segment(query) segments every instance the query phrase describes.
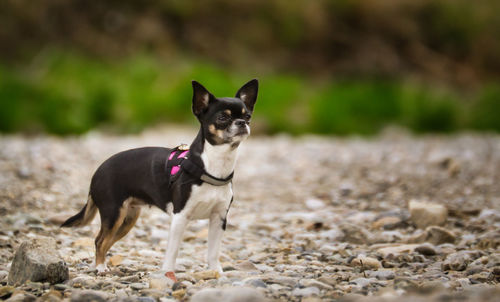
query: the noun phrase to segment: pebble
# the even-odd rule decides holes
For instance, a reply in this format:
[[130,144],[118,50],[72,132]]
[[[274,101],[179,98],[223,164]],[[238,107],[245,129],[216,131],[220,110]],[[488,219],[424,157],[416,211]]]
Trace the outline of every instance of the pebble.
[[320,295],[320,289],[316,287],[308,287],[304,288],[295,288],[291,293],[293,296],[306,297],[315,295],[318,296]]
[[158,278],[154,279],[150,279],[149,282],[149,288],[154,289],[160,290],[164,290],[172,286],[173,286],[174,282],[171,279],[167,278]]
[[0,288],[0,299],[2,299],[4,300],[10,297],[14,291],[16,289],[12,286],[3,286],[1,287]]
[[351,279],[350,283],[354,284],[359,287],[363,288],[366,287],[371,284],[377,281],[376,280],[375,278],[356,278],[352,280]]
[[184,289],[179,289],[174,291],[173,290],[172,295],[173,297],[179,300],[183,298],[186,294],[186,290]]
[[71,294],[71,298],[70,301],[73,302],[106,302],[108,299],[108,295],[100,291],[97,291],[85,290],[83,291],[75,291]]
[[[136,297],[137,301],[142,302],[156,302],[157,300],[156,298],[145,296],[146,297],[142,296],[140,297]],[[162,294],[161,292],[159,297],[158,295],[158,298],[161,297],[161,293]]]
[[419,228],[424,229],[429,226],[436,225],[442,225],[446,222],[448,215],[447,208],[440,204],[433,203],[429,202],[424,202],[416,200],[411,200],[409,203],[410,220]]
[[258,278],[250,277],[252,278],[249,278],[242,280],[242,283],[245,285],[253,287],[259,287],[266,288],[267,286],[267,285],[262,279]]
[[372,269],[374,270],[378,269],[382,267],[381,262],[376,259],[371,257],[359,256],[358,256],[351,261],[351,265],[361,267],[365,269]]
[[275,275],[273,276],[266,277],[265,282],[268,284],[278,284],[286,286],[295,287],[298,282],[298,280],[296,278],[284,276]]
[[325,203],[321,200],[313,198],[309,198],[311,199],[307,199],[305,202],[306,207],[311,210],[319,210],[324,208],[325,207]]
[[0,282],[4,282],[2,281],[7,278],[9,273],[7,271],[1,270],[0,271]]
[[139,290],[149,288],[149,285],[146,283],[132,283],[130,284],[130,288],[131,288],[135,290]]
[[431,226],[426,229],[426,241],[427,241],[433,244],[438,245],[446,243],[455,243],[456,239],[457,239],[455,234],[444,228],[435,226]]
[[430,281],[425,281],[421,283],[418,287],[418,288],[422,293],[426,294],[434,292],[440,292],[444,290],[445,288],[445,286],[442,281],[437,280],[434,280]]
[[196,272],[192,274],[192,277],[197,280],[203,280],[214,279],[218,279],[220,276],[219,272],[218,272],[214,270],[210,270],[206,271]]
[[462,271],[466,269],[469,263],[473,261],[473,254],[467,251],[463,251],[454,253],[448,255],[445,260],[442,264],[442,270],[447,270]]
[[228,287],[230,288],[217,289],[211,288],[203,289],[195,293],[191,298],[190,302],[219,302],[223,301],[228,302],[263,302],[268,300],[263,296],[261,292],[255,289],[244,287]]
[[390,255],[398,255],[407,253],[411,253],[420,245],[414,244],[400,244],[402,245],[398,245],[390,246],[378,249],[377,252],[383,255],[383,257],[386,257]]
[[434,245],[430,244],[426,243],[428,244],[423,244],[418,246],[415,248],[415,252],[417,252],[423,255],[428,256],[432,256],[437,254],[436,248]]
[[301,279],[299,282],[300,286],[305,287],[316,287],[320,289],[331,290],[333,289],[333,286],[329,285],[317,280],[311,279]]
[[387,216],[379,219],[375,221],[371,225],[373,229],[382,229],[380,228],[387,229],[393,229],[400,224],[401,224],[402,221],[400,217],[392,216]]
[[374,238],[372,234],[367,230],[359,226],[352,224],[343,224],[339,226],[344,235],[343,239],[342,237],[342,241],[343,241],[356,244],[369,244],[373,242]]
[[367,276],[371,278],[375,278],[379,280],[391,280],[395,278],[395,274],[394,271],[390,270],[378,270],[376,271],[366,271]]
[[120,265],[123,261],[124,260],[123,256],[119,255],[113,255],[113,256],[109,258],[109,262],[112,266],[116,266]]
[[259,270],[252,262],[248,261],[244,261],[235,265],[235,269],[242,271],[259,271]]

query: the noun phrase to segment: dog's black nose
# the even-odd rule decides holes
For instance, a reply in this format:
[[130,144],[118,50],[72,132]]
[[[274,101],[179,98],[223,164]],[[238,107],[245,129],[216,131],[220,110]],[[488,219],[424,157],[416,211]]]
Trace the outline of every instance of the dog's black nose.
[[240,127],[244,127],[246,125],[246,121],[242,119],[239,119],[235,121],[235,124]]

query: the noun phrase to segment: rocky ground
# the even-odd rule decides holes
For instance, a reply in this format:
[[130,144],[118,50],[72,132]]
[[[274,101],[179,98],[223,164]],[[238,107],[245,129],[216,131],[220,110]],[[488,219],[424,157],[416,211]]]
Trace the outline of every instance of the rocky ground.
[[[129,235],[112,247],[107,257],[113,274],[98,277],[90,268],[94,253],[93,239],[99,227],[98,217],[91,225],[78,229],[59,229],[58,224],[81,208],[85,201],[91,175],[98,165],[111,154],[128,148],[150,145],[172,146],[191,141],[193,129],[150,130],[138,136],[112,136],[95,133],[72,138],[0,136],[0,298],[18,301],[40,298],[46,301],[69,299],[77,301],[103,300],[166,301],[175,300],[222,301],[237,297],[236,301],[258,300],[263,296],[272,301],[306,301],[327,300],[364,301],[398,301],[403,297],[410,301],[493,301],[500,293],[500,148],[500,137],[484,135],[425,136],[416,138],[395,130],[372,139],[311,137],[291,138],[287,136],[253,137],[242,146],[234,182],[235,200],[229,214],[228,227],[223,240],[221,260],[225,269],[222,277],[206,269],[207,221],[192,221],[186,233],[177,263],[178,284],[168,284],[158,273],[166,246],[169,216],[154,208],[144,209],[136,226]],[[22,243],[43,236],[55,238],[60,254],[69,268],[69,280],[62,283],[32,282],[16,286],[6,285],[14,254]]]

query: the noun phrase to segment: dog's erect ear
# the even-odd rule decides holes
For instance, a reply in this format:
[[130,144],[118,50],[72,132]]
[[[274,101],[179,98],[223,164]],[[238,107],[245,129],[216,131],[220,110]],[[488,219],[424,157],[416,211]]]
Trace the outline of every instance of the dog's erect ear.
[[258,79],[254,79],[248,82],[239,89],[236,95],[236,97],[241,99],[245,104],[247,108],[251,111],[253,111],[254,106],[256,102],[258,91]]
[[203,86],[198,82],[193,80],[192,82],[193,92],[192,108],[193,112],[196,116],[198,116],[207,108],[210,101],[213,97],[209,91]]

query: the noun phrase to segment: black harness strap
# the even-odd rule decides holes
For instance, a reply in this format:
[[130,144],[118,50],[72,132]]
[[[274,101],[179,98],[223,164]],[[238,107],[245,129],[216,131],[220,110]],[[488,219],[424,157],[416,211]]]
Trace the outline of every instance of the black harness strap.
[[181,167],[185,170],[190,174],[198,178],[204,182],[208,183],[215,186],[220,186],[225,185],[232,181],[232,180],[234,173],[233,171],[227,178],[218,178],[208,173],[202,168],[195,164],[191,161],[191,160],[187,159],[182,163]]

